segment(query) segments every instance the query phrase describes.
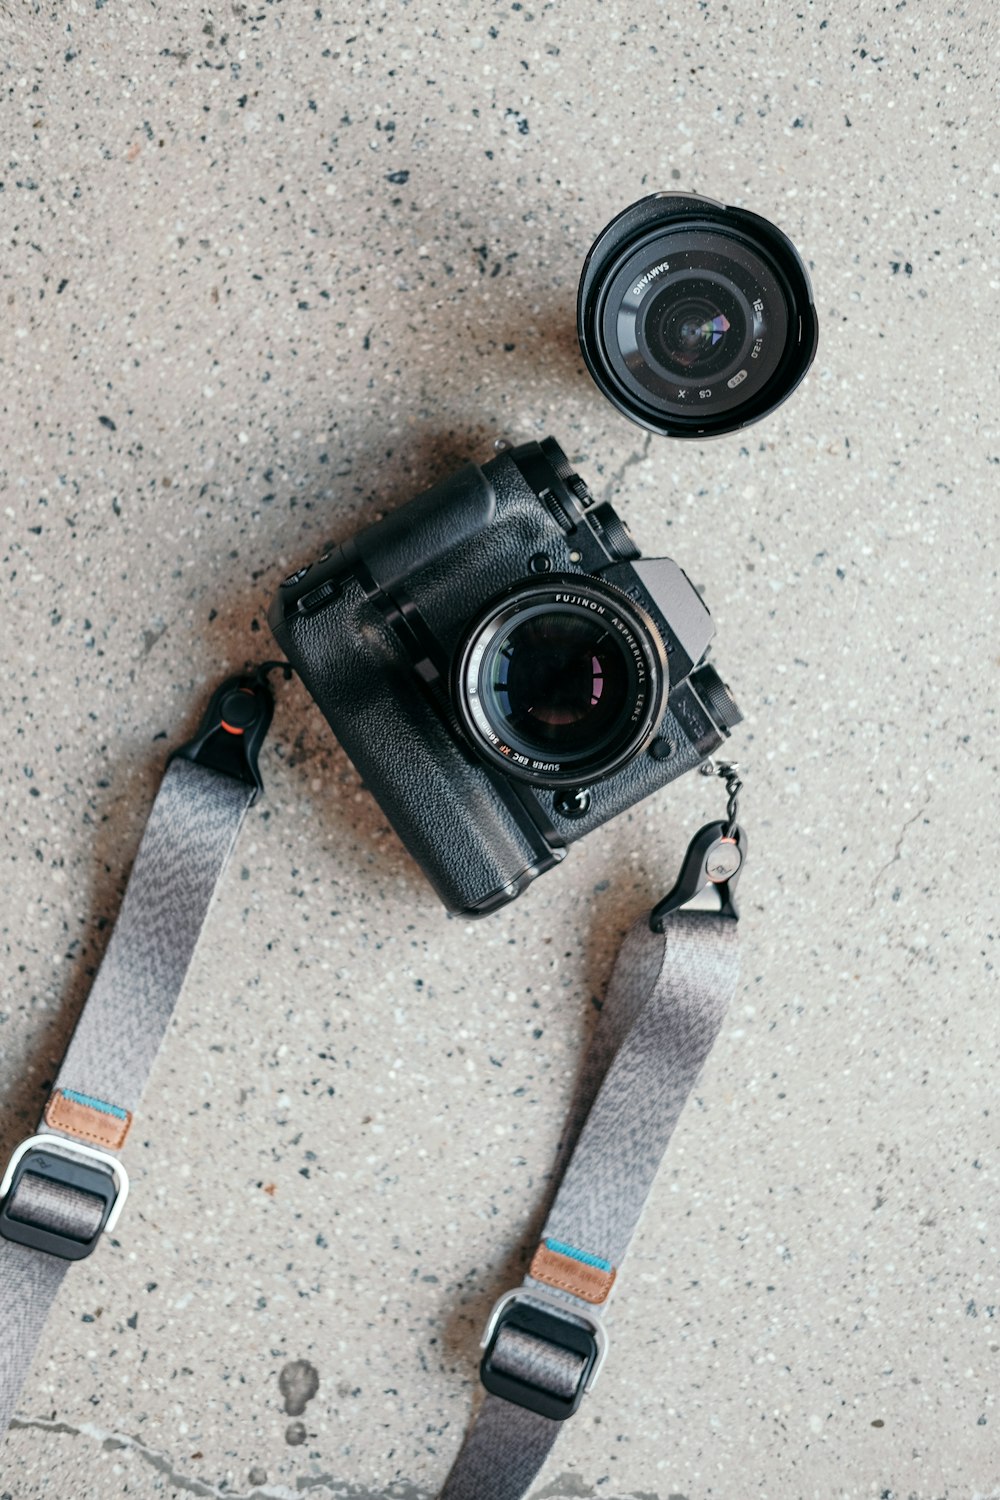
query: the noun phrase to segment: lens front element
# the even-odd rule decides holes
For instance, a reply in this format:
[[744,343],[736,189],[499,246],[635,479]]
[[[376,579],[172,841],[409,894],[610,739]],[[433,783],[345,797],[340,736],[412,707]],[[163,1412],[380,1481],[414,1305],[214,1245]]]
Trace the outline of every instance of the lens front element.
[[509,739],[540,755],[562,754],[596,749],[613,731],[627,708],[634,674],[613,633],[600,619],[576,609],[542,606],[519,619],[496,640],[489,653],[489,666],[484,678],[493,718],[506,728]]
[[788,304],[779,282],[761,258],[734,239],[703,226],[693,230],[680,227],[659,232],[628,255],[606,288],[599,315],[609,364],[627,391],[638,401],[696,421],[734,410],[759,394],[773,374],[784,349],[788,327]]
[[666,673],[662,644],[651,620],[616,591],[589,579],[568,578],[522,588],[493,605],[471,630],[459,662],[454,695],[465,727],[479,752],[519,777],[546,785],[582,785],[609,775],[645,745],[661,715]]
[[647,321],[653,323],[653,338],[646,340],[656,349],[661,363],[674,369],[678,374],[694,373],[705,379],[719,361],[716,356],[727,353],[722,346],[726,336],[733,328],[733,323],[710,299],[689,293],[686,298],[673,297]]

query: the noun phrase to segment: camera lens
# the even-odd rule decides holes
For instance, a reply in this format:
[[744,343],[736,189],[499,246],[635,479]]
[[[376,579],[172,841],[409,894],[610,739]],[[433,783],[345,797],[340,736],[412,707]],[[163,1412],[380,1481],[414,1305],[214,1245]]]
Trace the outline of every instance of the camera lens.
[[512,775],[548,786],[582,785],[611,774],[646,745],[661,716],[667,674],[662,643],[650,619],[611,587],[575,577],[524,586],[493,604],[473,626],[459,655],[454,696],[464,728],[479,752]]
[[737,429],[767,414],[789,395],[807,371],[816,350],[817,323],[807,274],[793,245],[781,231],[759,216],[692,195],[655,194],[624,210],[599,236],[585,261],[578,301],[578,329],[585,360],[600,389],[631,419],[657,432],[675,436],[708,436]]

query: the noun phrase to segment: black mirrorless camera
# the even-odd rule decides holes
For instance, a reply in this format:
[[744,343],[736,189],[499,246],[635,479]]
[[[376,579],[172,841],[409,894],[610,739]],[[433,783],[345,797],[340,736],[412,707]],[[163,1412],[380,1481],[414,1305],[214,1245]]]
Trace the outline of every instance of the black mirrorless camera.
[[[514,899],[534,877],[560,860],[572,842],[710,756],[741,716],[725,685],[704,658],[713,632],[709,613],[683,571],[669,559],[643,559],[611,504],[597,503],[555,440],[506,449],[480,468],[471,464],[284,582],[270,612],[272,630],[399,835],[453,912],[483,915]],[[816,351],[816,320],[807,273],[787,236],[760,216],[693,195],[653,194],[619,214],[599,235],[585,261],[578,299],[578,334],[587,365],[604,394],[633,421],[666,435],[698,438],[735,430],[773,410],[801,381]]]
[[388,818],[452,912],[483,915],[514,899],[533,878],[562,859],[567,845],[706,759],[742,716],[713,667],[702,660],[714,630],[708,611],[684,572],[670,559],[643,559],[611,504],[597,504],[553,438],[503,451],[481,467],[470,464],[284,582],[270,612],[273,632]]

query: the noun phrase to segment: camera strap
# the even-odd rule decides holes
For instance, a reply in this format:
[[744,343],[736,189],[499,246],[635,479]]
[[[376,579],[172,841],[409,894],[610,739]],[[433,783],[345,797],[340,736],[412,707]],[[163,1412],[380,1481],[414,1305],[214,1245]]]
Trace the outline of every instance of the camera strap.
[[128,1177],[120,1155],[245,814],[261,788],[256,756],[271,719],[273,704],[263,667],[252,676],[231,678],[216,692],[195,738],[171,757],[153,805],[107,949],[61,1064],[36,1133],[14,1149],[0,1185],[0,1437],[8,1425],[50,1307],[70,1262],[88,1257],[104,1233],[114,1230],[128,1193]]
[[[737,821],[735,768],[723,766],[730,794],[727,820],[706,825],[691,843],[676,886],[625,938],[584,1068],[556,1173],[558,1186],[523,1285],[499,1298],[488,1323],[480,1372],[487,1394],[441,1493],[441,1500],[518,1500],[529,1490],[563,1425],[595,1383],[607,1351],[606,1315],[612,1291],[675,1125],[718,1034],[738,977],[735,889],[746,855],[746,836]],[[117,1222],[128,1193],[128,1177],[120,1155],[246,812],[262,788],[256,760],[274,710],[266,673],[283,663],[266,663],[251,674],[230,678],[216,691],[195,737],[172,755],[151,810],[111,937],[35,1134],[15,1148],[0,1183],[0,1431],[6,1428],[68,1262],[86,1258]]]
[[736,768],[720,767],[730,786],[730,814],[727,821],[706,825],[692,841],[678,883],[650,915],[633,925],[619,953],[583,1073],[562,1154],[563,1166],[539,1242],[521,1286],[499,1298],[488,1321],[480,1374],[486,1395],[445,1484],[439,1500],[518,1500],[527,1493],[562,1429],[596,1381],[607,1352],[606,1314],[621,1268],[677,1121],[718,1035],[739,975],[734,889],[746,856],[746,836],[736,821]]

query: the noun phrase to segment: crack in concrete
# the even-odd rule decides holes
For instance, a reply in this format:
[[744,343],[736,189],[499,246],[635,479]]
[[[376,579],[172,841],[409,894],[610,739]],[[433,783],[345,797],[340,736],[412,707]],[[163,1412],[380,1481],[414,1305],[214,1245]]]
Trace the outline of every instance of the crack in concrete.
[[127,1435],[109,1432],[90,1422],[74,1426],[65,1422],[14,1417],[10,1425],[12,1429],[38,1429],[45,1432],[86,1438],[99,1444],[106,1451],[133,1450],[152,1468],[166,1477],[180,1490],[206,1500],[254,1500],[297,1500],[295,1492],[276,1486],[258,1487],[242,1496],[228,1488],[223,1489],[179,1472],[168,1456]]
[[[50,1434],[84,1438],[99,1444],[106,1451],[133,1450],[140,1459],[166,1478],[179,1490],[203,1500],[298,1500],[309,1492],[318,1500],[331,1500],[434,1500],[435,1493],[424,1490],[405,1480],[394,1481],[377,1490],[361,1485],[337,1480],[332,1475],[298,1476],[294,1481],[294,1489],[279,1483],[256,1485],[246,1491],[237,1491],[226,1481],[216,1485],[179,1472],[168,1455],[150,1447],[134,1436],[108,1431],[89,1421],[75,1426],[67,1422],[38,1418],[13,1417],[10,1429],[21,1430],[36,1429]],[[537,1500],[594,1500],[598,1492],[584,1486],[576,1476],[566,1472],[555,1477],[538,1493]],[[618,1500],[659,1500],[659,1496],[645,1491],[621,1496]],[[667,1500],[687,1500],[684,1496],[672,1493]]]
[[215,1485],[180,1472],[169,1456],[143,1443],[133,1436],[108,1431],[88,1421],[77,1426],[61,1421],[15,1417],[10,1424],[12,1429],[35,1429],[54,1434],[82,1437],[99,1444],[106,1451],[131,1450],[155,1471],[163,1475],[179,1490],[203,1500],[299,1500],[304,1493],[313,1492],[319,1500],[324,1493],[331,1500],[433,1500],[433,1496],[406,1481],[394,1482],[377,1491],[365,1486],[341,1483],[329,1475],[297,1477],[292,1488],[280,1483],[257,1485],[246,1491],[237,1491],[227,1482]]
[[893,855],[877,873],[871,883],[870,890],[872,898],[869,909],[873,908],[877,897],[876,888],[884,875],[893,865],[900,860],[902,848],[907,832],[926,812],[932,800],[929,796],[927,800],[911,818],[905,822],[894,847]]
[[618,470],[605,482],[604,491],[604,499],[608,502],[612,501],[628,469],[641,463],[648,457],[653,435],[650,431],[646,437],[642,448],[629,455]]

